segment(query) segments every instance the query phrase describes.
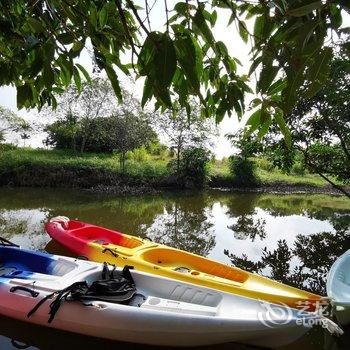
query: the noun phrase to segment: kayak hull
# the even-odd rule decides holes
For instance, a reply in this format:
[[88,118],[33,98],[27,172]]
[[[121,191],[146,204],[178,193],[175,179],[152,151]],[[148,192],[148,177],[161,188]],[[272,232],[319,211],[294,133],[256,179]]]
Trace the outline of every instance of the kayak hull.
[[91,260],[99,262],[107,261],[121,266],[128,265],[133,265],[136,269],[161,276],[199,285],[247,297],[285,305],[295,308],[302,308],[312,311],[316,310],[322,298],[318,295],[297,289],[258,275],[190,253],[111,230],[73,220],[65,221],[59,221],[62,219],[52,219],[46,226],[47,233],[55,240],[75,254],[85,256]]
[[347,251],[335,261],[328,274],[327,281],[327,294],[331,301],[333,307],[332,309],[338,321],[341,325],[345,325],[350,324],[350,250]]
[[[49,304],[52,300],[47,301],[28,319],[27,314],[42,298],[77,281],[93,281],[100,278],[102,268],[100,264],[63,257],[48,255],[49,265],[54,270],[24,272],[24,264],[4,276],[4,268],[13,267],[16,260],[12,259],[8,265],[0,267],[0,313],[9,317],[36,324],[91,336],[127,342],[155,345],[183,347],[210,345],[231,342],[236,342],[267,347],[281,346],[296,340],[308,331],[311,326],[298,324],[300,316],[296,310],[262,302],[177,281],[137,271],[131,271],[137,290],[147,299],[140,305],[127,305],[98,301],[92,301],[88,306],[76,301],[67,301],[63,302],[52,323],[48,323]],[[38,294],[35,298],[27,291],[12,289],[20,286],[30,287]],[[306,312],[302,318],[311,321],[317,320],[317,316]],[[277,307],[279,312],[267,315],[266,311]],[[18,248],[5,248],[12,251],[14,256],[18,256]],[[0,247],[0,257],[3,257],[4,248]],[[29,252],[35,260],[35,252]],[[29,251],[22,250],[28,256]],[[12,252],[7,251],[7,257]],[[46,255],[39,252],[40,256]]]

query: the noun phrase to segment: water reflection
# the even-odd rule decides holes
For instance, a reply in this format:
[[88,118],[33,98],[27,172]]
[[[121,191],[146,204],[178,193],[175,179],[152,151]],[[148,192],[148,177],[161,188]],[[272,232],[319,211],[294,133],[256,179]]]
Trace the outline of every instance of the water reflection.
[[[216,191],[210,191],[195,194],[190,192],[168,193],[138,197],[118,197],[92,194],[80,191],[27,189],[2,189],[0,191],[0,231],[2,236],[26,247],[34,249],[46,249],[52,253],[68,254],[68,252],[52,242],[44,230],[44,223],[52,216],[62,215],[144,237],[148,236],[152,240],[209,257],[269,276],[282,282],[323,294],[326,274],[333,261],[346,250],[350,248],[350,201],[344,198],[321,195],[290,195],[238,194]],[[60,332],[45,330],[45,335],[51,339],[43,342],[30,325],[27,332],[22,332],[18,322],[13,321],[9,323],[0,318],[0,340],[0,349],[14,349],[9,339],[13,338],[41,349],[54,349],[52,339],[56,338],[60,348],[75,344],[75,349],[81,347],[74,341],[79,338],[86,349],[91,342],[86,337],[65,335],[60,338]],[[301,349],[348,349],[344,339],[334,342],[319,330],[286,349],[293,349],[297,346]],[[102,344],[108,348],[115,347],[116,342],[106,342],[91,340],[96,350]],[[24,333],[28,338],[21,338]]]
[[205,201],[199,201],[192,203],[185,199],[175,199],[173,203],[167,203],[164,207],[162,213],[156,216],[152,225],[145,229],[145,234],[154,241],[184,250],[192,252],[206,257],[215,245],[215,233],[213,229],[213,223],[209,221],[212,217],[210,211],[206,209]]

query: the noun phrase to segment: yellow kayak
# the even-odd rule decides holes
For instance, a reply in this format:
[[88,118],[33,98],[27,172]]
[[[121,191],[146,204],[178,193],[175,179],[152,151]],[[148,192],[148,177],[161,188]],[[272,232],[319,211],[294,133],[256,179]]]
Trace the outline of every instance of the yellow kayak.
[[119,266],[130,265],[139,270],[189,283],[195,284],[251,298],[289,306],[295,308],[302,308],[308,311],[313,311],[318,308],[322,297],[318,295],[289,286],[261,276],[197,255],[115,231],[62,217],[58,217],[50,220],[45,229],[51,237],[65,247],[76,254],[98,262],[108,262]]

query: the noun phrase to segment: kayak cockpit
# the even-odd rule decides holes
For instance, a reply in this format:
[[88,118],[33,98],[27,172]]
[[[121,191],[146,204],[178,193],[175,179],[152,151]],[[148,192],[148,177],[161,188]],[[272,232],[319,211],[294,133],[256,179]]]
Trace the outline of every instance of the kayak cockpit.
[[211,261],[202,257],[190,254],[182,251],[164,248],[154,248],[142,253],[141,257],[146,261],[153,264],[168,268],[180,273],[187,273],[193,276],[205,275],[212,278],[220,278],[241,284],[245,282],[248,278],[248,274],[238,269],[213,261]]
[[85,224],[77,221],[72,220],[68,222],[68,227],[65,229],[73,236],[77,238],[85,241],[102,245],[114,244],[120,246],[131,249],[139,247],[143,244],[142,240],[135,237],[124,235],[121,233],[100,227]]

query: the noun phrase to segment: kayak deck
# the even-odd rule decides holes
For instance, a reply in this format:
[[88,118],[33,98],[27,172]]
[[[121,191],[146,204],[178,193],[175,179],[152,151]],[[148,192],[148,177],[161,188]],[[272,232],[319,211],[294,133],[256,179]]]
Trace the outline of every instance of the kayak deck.
[[[27,314],[42,298],[67,287],[78,281],[92,282],[101,279],[102,266],[96,263],[51,255],[46,255],[48,265],[58,262],[74,268],[60,275],[44,274],[44,269],[35,272],[25,281],[19,278],[0,278],[0,312],[7,316],[51,327],[104,338],[155,345],[174,346],[195,346],[234,342],[264,346],[279,346],[295,340],[308,331],[308,327],[297,324],[298,310],[287,309],[275,315],[272,326],[267,327],[258,316],[266,313],[265,305],[259,301],[239,296],[138,271],[130,271],[137,290],[144,298],[142,302],[123,304],[119,304],[102,301],[93,301],[87,305],[74,301],[63,301],[52,323],[47,323],[49,306],[53,300],[48,300],[28,319]],[[0,248],[0,254],[3,265],[22,265],[17,252],[18,248]],[[31,256],[35,259],[35,254],[21,249],[24,258]],[[313,319],[318,317],[314,314],[307,313],[304,317]],[[27,268],[33,270],[34,265],[28,263]],[[39,294],[34,297],[28,290]],[[27,288],[13,290],[17,286]],[[39,260],[45,259],[45,256],[39,256]],[[13,257],[9,257],[12,250]]]
[[71,220],[67,222],[53,221],[48,223],[46,228],[51,237],[78,255],[82,255],[99,262],[107,261],[119,265],[131,265],[140,270],[166,277],[173,278],[178,280],[248,297],[286,305],[296,308],[306,307],[310,311],[315,311],[318,300],[322,299],[318,295],[294,288],[255,274],[190,253],[111,230],[77,221]]

